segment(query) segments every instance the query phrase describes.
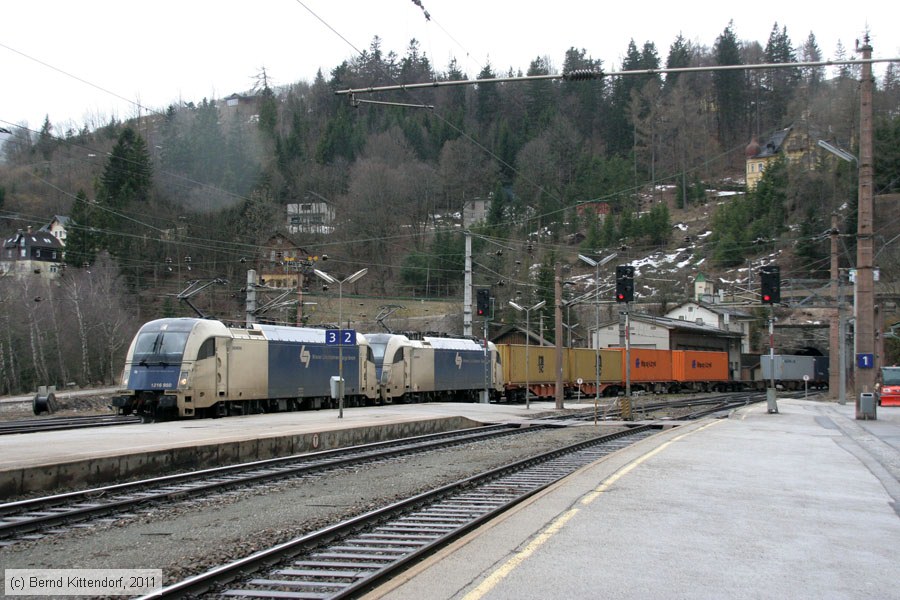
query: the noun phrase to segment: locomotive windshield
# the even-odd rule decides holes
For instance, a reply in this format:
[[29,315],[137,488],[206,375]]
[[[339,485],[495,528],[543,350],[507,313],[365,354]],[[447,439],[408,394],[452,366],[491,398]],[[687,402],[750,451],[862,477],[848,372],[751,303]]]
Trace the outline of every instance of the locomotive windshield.
[[142,365],[180,364],[190,331],[179,331],[168,328],[155,328],[151,330],[142,330],[138,334],[132,361]]
[[383,360],[388,342],[391,338],[391,334],[367,334],[366,337],[367,342],[374,356],[374,359],[377,365],[381,365]]
[[376,364],[381,364],[386,349],[387,343],[372,343],[370,340],[369,347],[373,355]]

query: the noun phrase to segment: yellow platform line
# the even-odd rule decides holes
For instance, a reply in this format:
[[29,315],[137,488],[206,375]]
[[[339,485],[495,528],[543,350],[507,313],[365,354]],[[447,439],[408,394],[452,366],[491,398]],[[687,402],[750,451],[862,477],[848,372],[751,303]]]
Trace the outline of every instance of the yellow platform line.
[[[462,600],[480,600],[557,533],[582,509],[575,507],[561,514],[520,551],[488,576],[481,584],[464,596]],[[670,445],[684,438],[714,425],[722,421],[713,421],[694,430],[677,436],[659,446],[622,467],[605,480],[596,488],[587,493],[579,500],[579,504],[587,506],[598,498],[620,479],[644,462],[661,452]]]

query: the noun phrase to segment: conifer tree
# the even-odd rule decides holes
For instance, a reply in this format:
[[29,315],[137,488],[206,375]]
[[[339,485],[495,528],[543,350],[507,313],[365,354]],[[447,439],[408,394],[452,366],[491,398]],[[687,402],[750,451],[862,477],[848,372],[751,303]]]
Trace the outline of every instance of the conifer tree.
[[[716,102],[716,117],[718,125],[719,140],[723,147],[730,148],[742,143],[746,144],[745,138],[747,137],[746,121],[747,91],[746,74],[741,70],[721,70],[713,73]],[[714,49],[716,65],[723,66],[741,64],[740,44],[733,30],[733,23],[731,22],[717,39]]]
[[98,210],[88,199],[83,190],[79,190],[76,195],[75,200],[70,211],[66,245],[64,256],[66,264],[76,267],[82,267],[93,263],[96,257],[97,249],[101,246],[102,237],[97,230],[98,221],[97,214]]
[[144,203],[149,200],[152,184],[152,166],[145,140],[130,127],[126,127],[121,133],[116,144],[111,151],[98,185],[96,210],[91,210],[89,226],[100,232],[99,249],[106,249],[116,258],[123,259],[131,255],[138,232],[136,221],[125,217],[124,210],[134,203]]
[[53,153],[57,146],[57,141],[52,132],[53,127],[49,120],[49,116],[45,116],[45,120],[38,135],[37,143],[35,145],[35,151],[39,153],[43,159],[47,161],[51,160]]
[[[481,83],[477,85],[475,93],[475,113],[477,121],[482,125],[486,125],[495,120],[498,114],[500,106],[499,92],[496,83]],[[493,79],[498,77],[488,62],[479,73],[477,79],[481,80],[486,79]]]
[[[799,57],[801,62],[821,62],[823,59],[821,51],[817,43],[814,33],[810,32],[809,36],[800,49],[800,55]],[[801,71],[802,79],[809,87],[814,89],[825,80],[825,71],[824,67],[804,67]]]
[[149,197],[152,181],[152,165],[145,140],[130,127],[126,127],[121,133],[116,144],[110,154],[100,179],[101,193],[105,205],[114,208],[121,208],[133,201],[146,201]]
[[810,205],[806,210],[798,230],[798,238],[794,248],[794,253],[797,258],[799,265],[809,277],[823,277],[828,276],[828,264],[822,259],[827,255],[823,246],[821,233],[822,225],[820,218],[821,211]]
[[[689,42],[684,37],[680,33],[670,47],[666,63],[666,68],[669,69],[689,67],[693,53]],[[679,80],[680,73],[667,73],[665,79],[665,87],[666,91],[672,91]]]
[[[762,129],[780,129],[789,125],[791,120],[787,115],[788,105],[800,79],[800,72],[798,68],[777,68],[764,71],[762,81],[762,96],[764,119]],[[786,27],[779,28],[775,22],[767,43],[764,56],[766,62],[772,64],[782,64],[796,62],[796,57]]]
[[256,90],[259,95],[259,116],[258,125],[259,129],[271,139],[274,140],[278,117],[278,107],[274,92],[269,85],[269,80],[265,68],[262,68],[257,79]]
[[[628,116],[630,111],[632,90],[636,89],[640,83],[640,78],[633,76],[617,77],[612,86],[610,101],[605,121],[606,125],[606,141],[609,154],[621,156],[627,156],[633,145],[633,126],[630,122]],[[622,71],[636,70],[640,69],[642,64],[642,57],[637,48],[635,41],[631,38],[622,65]]]

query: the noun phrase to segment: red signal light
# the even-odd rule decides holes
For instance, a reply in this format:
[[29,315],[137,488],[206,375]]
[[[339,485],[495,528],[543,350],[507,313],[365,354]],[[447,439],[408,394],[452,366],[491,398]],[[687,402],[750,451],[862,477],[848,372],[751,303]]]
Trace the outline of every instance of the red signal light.
[[771,303],[772,299],[770,295],[766,294],[762,296],[762,301],[765,303]]

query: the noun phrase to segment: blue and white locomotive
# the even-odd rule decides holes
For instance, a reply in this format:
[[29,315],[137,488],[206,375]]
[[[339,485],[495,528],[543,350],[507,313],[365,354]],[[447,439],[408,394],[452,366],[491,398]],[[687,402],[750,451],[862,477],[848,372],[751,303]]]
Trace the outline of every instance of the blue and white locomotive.
[[382,403],[437,401],[478,401],[482,392],[487,392],[489,399],[497,399],[503,390],[500,356],[495,345],[489,341],[486,348],[483,343],[470,338],[457,338],[424,336],[421,340],[410,339],[406,335],[380,333],[366,335],[375,357],[381,399]]
[[[375,359],[364,335],[358,335],[354,345],[339,346],[326,344],[326,330],[256,324],[248,328],[231,328],[219,321],[193,318],[166,318],[149,322],[142,326],[132,342],[127,355],[122,378],[122,388],[112,403],[120,414],[138,414],[154,419],[208,417],[330,407],[334,405],[331,392],[331,378],[343,374],[345,406],[373,404],[379,397]],[[339,356],[344,366],[339,369]]]

